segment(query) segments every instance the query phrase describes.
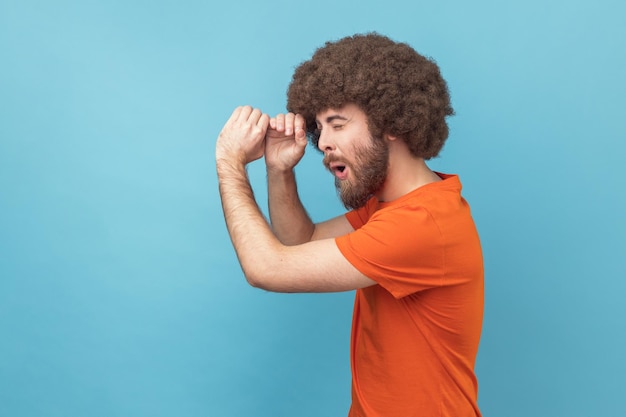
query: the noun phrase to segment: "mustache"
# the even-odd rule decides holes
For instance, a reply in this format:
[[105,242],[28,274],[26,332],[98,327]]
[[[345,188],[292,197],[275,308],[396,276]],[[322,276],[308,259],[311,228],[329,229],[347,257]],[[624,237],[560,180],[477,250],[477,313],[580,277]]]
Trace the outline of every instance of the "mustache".
[[334,162],[339,162],[347,166],[349,165],[347,161],[344,159],[336,156],[332,154],[328,154],[324,156],[323,161],[322,161],[324,166],[328,169],[330,169],[329,165]]

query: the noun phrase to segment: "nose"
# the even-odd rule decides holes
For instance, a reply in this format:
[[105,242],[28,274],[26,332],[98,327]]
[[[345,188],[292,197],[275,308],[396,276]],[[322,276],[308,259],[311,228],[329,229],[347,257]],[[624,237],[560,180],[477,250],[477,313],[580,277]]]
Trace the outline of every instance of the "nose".
[[320,132],[317,145],[319,150],[324,153],[329,151],[333,151],[335,148],[335,146],[331,139],[329,134],[325,133],[326,129],[322,129]]

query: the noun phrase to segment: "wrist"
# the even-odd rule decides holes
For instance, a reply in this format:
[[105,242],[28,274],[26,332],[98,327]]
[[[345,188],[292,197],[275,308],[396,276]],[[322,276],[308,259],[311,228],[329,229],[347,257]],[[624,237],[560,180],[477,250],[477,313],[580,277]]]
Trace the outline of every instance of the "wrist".
[[294,169],[296,167],[290,166],[277,166],[266,164],[265,167],[268,176],[271,175],[283,176],[286,175],[288,176],[293,175]]
[[216,166],[218,177],[222,178],[223,177],[233,175],[246,175],[246,165],[244,161],[240,159],[234,158],[227,158],[216,156]]
[[282,168],[266,166],[266,172],[268,177],[279,178],[287,178],[294,177],[294,169],[293,167],[289,168]]

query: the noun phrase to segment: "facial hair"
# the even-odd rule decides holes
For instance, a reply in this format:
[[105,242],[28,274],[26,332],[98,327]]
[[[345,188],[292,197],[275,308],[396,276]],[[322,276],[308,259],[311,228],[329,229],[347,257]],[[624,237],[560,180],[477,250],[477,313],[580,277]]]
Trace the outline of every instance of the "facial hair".
[[369,145],[355,150],[354,164],[348,164],[350,168],[352,179],[341,180],[335,177],[335,185],[339,197],[346,210],[361,208],[376,192],[380,190],[384,183],[387,175],[389,150],[388,146],[382,138],[370,138]]

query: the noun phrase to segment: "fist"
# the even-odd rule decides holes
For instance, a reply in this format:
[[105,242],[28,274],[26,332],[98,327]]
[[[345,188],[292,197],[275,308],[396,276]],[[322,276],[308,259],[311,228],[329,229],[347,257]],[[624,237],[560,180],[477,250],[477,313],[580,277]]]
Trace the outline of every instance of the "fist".
[[264,155],[265,139],[270,119],[268,115],[264,114],[258,109],[254,109],[250,106],[240,106],[235,109],[219,134],[216,145],[216,160],[225,160],[231,162],[238,162],[246,164],[260,158]]
[[270,124],[266,135],[265,152],[265,158],[268,169],[273,170],[291,170],[300,160],[304,154],[307,142],[304,118],[298,114],[288,113],[286,114],[279,114],[270,120]]

